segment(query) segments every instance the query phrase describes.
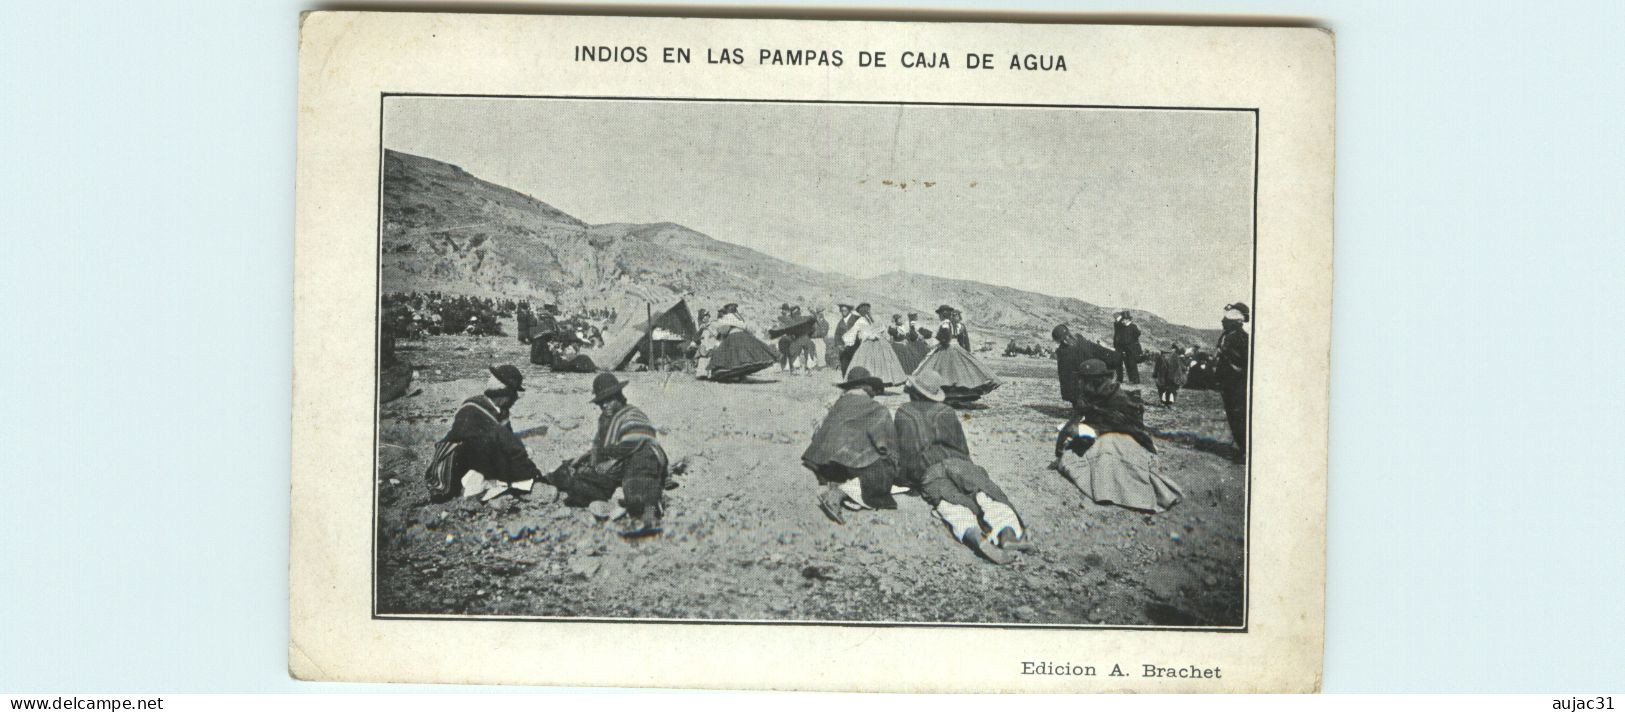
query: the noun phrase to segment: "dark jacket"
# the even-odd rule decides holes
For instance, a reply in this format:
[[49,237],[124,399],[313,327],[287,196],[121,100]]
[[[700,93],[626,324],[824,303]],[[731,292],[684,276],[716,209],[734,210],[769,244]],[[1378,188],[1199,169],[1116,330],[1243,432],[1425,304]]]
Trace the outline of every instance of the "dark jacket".
[[803,464],[815,471],[821,466],[834,464],[853,470],[863,468],[883,459],[895,463],[897,456],[896,433],[891,414],[885,407],[860,390],[853,389],[843,393],[830,409],[825,419],[813,435],[811,443],[802,456]]
[[513,432],[506,411],[499,409],[487,396],[481,395],[467,399],[457,412],[446,441],[463,443],[459,451],[455,476],[461,477],[471,468],[488,478],[509,482],[515,482],[539,478],[541,473],[529,456],[526,447]]
[[1177,352],[1169,351],[1159,352],[1155,359],[1153,371],[1153,377],[1159,389],[1166,391],[1175,390],[1185,385],[1187,378],[1187,362],[1183,355]]
[[844,335],[854,324],[859,316],[855,310],[839,319],[834,330],[833,336],[838,342]]
[[1247,377],[1249,346],[1249,336],[1246,331],[1239,327],[1224,331],[1219,338],[1215,357],[1217,370],[1217,378],[1221,384],[1228,385],[1245,384]]
[[940,347],[946,347],[952,342],[956,342],[965,350],[970,351],[970,341],[968,335],[968,330],[963,323],[954,323],[946,322],[937,330],[936,337]]
[[531,334],[535,325],[535,316],[529,309],[520,309],[517,314],[517,334],[518,340],[522,343],[529,343],[531,339]]
[[1092,392],[1085,386],[1079,388],[1079,396],[1074,403],[1074,410],[1088,424],[1100,434],[1119,433],[1129,435],[1150,452],[1156,452],[1155,444],[1143,422],[1144,407],[1139,401],[1137,396],[1123,390],[1117,383],[1107,380],[1100,385],[1099,389]]
[[1116,350],[1125,354],[1137,356],[1141,354],[1141,347],[1139,341],[1141,333],[1137,324],[1118,321],[1114,323],[1113,345]]
[[1102,360],[1109,367],[1114,367],[1120,358],[1115,352],[1081,336],[1074,334],[1069,337],[1068,341],[1057,348],[1056,352],[1058,375],[1063,401],[1072,402],[1078,397],[1078,372],[1083,362],[1092,359]]

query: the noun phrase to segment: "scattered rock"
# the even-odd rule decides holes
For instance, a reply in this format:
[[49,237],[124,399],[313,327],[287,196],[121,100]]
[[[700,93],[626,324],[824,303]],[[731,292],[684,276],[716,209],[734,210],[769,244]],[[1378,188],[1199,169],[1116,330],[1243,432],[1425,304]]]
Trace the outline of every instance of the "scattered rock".
[[591,557],[577,557],[570,560],[568,567],[570,574],[585,579],[589,579],[599,571],[602,565],[599,559]]

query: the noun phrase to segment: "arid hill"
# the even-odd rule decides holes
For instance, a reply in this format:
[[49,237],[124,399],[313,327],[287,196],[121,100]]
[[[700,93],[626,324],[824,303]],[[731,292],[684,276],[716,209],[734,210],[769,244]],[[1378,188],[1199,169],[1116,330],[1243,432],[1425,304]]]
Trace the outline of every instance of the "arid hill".
[[[589,225],[531,196],[480,179],[453,165],[399,152],[386,150],[382,202],[383,292],[423,291],[558,301],[566,311],[589,305],[617,307],[624,321],[641,310],[641,294],[693,294],[696,308],[739,302],[747,318],[762,324],[776,315],[779,303],[820,304],[871,302],[878,317],[913,311],[928,319],[936,305],[947,303],[963,310],[978,342],[1002,344],[1009,338],[1028,344],[1047,342],[1050,328],[1064,321],[1099,340],[1109,341],[1112,308],[995,285],[900,272],[864,279],[810,269],[670,223]],[[1218,332],[1171,324],[1148,312],[1130,309],[1142,327],[1148,348],[1159,348],[1171,341],[1211,345]]]

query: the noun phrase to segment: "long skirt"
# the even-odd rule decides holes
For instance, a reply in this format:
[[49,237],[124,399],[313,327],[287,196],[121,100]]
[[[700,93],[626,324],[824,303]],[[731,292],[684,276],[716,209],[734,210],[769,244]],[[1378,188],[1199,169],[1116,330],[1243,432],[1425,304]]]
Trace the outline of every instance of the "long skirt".
[[869,373],[889,386],[901,385],[908,375],[889,343],[878,340],[869,340],[863,342],[856,351],[847,370],[859,367],[865,368]]
[[923,341],[913,340],[915,341],[891,342],[892,347],[906,373],[912,374],[919,364],[929,353],[929,346]]
[[943,389],[949,402],[972,402],[1002,385],[993,373],[957,344],[950,344],[932,352],[915,369],[915,373],[928,369],[936,371],[945,383]]
[[716,381],[736,380],[774,365],[778,360],[778,354],[749,333],[741,330],[736,330],[729,333],[711,353],[709,365],[711,380]]
[[1114,504],[1136,510],[1160,512],[1172,506],[1182,498],[1182,491],[1176,483],[1162,475],[1160,464],[1154,454],[1144,448],[1131,436],[1119,433],[1105,433],[1080,457],[1069,450],[1062,457],[1066,473],[1083,494],[1099,504]]

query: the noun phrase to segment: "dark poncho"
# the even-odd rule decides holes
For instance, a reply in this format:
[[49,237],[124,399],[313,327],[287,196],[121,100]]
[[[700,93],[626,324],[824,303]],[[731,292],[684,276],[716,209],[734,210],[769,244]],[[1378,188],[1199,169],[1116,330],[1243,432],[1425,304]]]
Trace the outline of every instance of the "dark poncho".
[[813,435],[811,443],[802,455],[802,461],[810,470],[832,464],[855,470],[869,465],[881,459],[896,461],[897,437],[892,418],[887,409],[861,390],[854,389],[845,392],[834,404],[823,422]]
[[1099,433],[1120,433],[1129,435],[1148,451],[1156,452],[1155,444],[1143,422],[1144,407],[1135,396],[1121,389],[1118,384],[1110,380],[1103,380],[1092,386],[1086,382],[1079,387],[1079,395],[1074,404],[1074,410],[1084,421]]

